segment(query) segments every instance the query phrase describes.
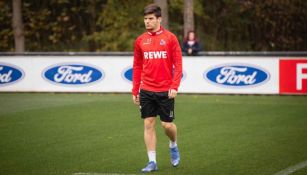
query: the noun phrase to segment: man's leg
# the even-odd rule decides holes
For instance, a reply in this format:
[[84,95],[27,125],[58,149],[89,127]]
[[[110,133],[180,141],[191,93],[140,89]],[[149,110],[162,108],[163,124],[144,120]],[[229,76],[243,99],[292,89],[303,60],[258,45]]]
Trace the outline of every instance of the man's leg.
[[169,137],[170,141],[175,142],[176,142],[177,138],[177,128],[175,124],[170,122],[165,122],[161,121],[161,123],[164,129],[166,135]]
[[148,117],[144,119],[144,139],[146,147],[149,160],[149,162],[146,167],[142,169],[142,172],[148,172],[155,171],[157,170],[156,157],[156,140],[155,121],[155,117]]
[[169,147],[170,147],[171,160],[171,164],[175,167],[177,167],[178,166],[180,162],[180,158],[179,151],[177,144],[177,128],[175,124],[171,122],[165,122],[161,121],[161,123],[164,129],[166,135],[169,137],[170,141]]
[[147,150],[147,152],[152,151],[156,151],[156,139],[155,122],[155,117],[149,117],[144,119],[144,139]]

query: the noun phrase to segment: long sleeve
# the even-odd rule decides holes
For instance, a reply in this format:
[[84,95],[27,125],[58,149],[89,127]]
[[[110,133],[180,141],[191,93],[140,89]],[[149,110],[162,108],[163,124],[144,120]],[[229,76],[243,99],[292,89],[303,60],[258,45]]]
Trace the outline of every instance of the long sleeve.
[[178,90],[182,76],[182,54],[181,50],[180,45],[176,37],[174,36],[172,40],[172,54],[174,70],[173,74],[173,78],[171,86],[171,90],[172,89]]
[[137,95],[139,94],[140,85],[141,81],[141,74],[143,66],[143,57],[141,49],[140,49],[138,40],[136,40],[134,46],[134,53],[133,70],[133,76],[132,81],[133,79],[133,85],[132,94],[136,96]]
[[133,86],[132,91],[133,95],[138,95],[140,90],[141,89],[154,92],[164,92],[170,89],[174,89],[178,90],[180,83],[182,75],[182,55],[180,46],[176,36],[172,33],[163,29],[153,34],[146,32],[138,37],[134,44],[134,50],[133,73],[132,79],[133,81]]

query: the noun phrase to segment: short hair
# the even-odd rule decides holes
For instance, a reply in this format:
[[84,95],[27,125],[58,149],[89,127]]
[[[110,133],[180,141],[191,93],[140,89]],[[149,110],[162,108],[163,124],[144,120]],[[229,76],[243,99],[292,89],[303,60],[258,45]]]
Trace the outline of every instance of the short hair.
[[157,18],[162,16],[161,13],[161,9],[158,5],[154,4],[151,4],[147,5],[144,9],[144,16],[148,15],[149,14],[154,14]]

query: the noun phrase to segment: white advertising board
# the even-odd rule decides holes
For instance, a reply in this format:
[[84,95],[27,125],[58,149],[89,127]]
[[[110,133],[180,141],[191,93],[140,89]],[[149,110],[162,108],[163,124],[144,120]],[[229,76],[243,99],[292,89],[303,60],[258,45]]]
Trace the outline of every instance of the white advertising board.
[[182,83],[181,90],[182,92],[197,93],[214,93],[247,94],[278,94],[279,76],[278,58],[244,57],[215,57],[205,58],[198,57],[196,58],[190,58],[184,59],[184,69],[186,73],[186,79]]
[[[130,92],[132,88],[132,82],[131,84],[133,56],[0,56],[0,91],[5,92]],[[183,64],[184,76],[179,91],[185,93],[215,93],[238,94],[279,94],[279,59],[272,57],[183,57]]]

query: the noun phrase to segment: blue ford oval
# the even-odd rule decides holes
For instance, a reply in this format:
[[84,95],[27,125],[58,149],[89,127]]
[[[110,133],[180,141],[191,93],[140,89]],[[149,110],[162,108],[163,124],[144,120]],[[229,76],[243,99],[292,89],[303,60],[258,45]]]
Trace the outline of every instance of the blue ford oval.
[[0,63],[0,86],[9,84],[14,83],[23,78],[24,74],[22,70],[22,69],[16,67],[16,66]]
[[104,73],[103,71],[88,65],[82,64],[59,64],[61,65],[56,65],[46,69],[43,73],[44,78],[54,83],[62,84],[67,85],[83,85],[92,83],[103,79],[104,77]]
[[125,79],[131,82],[132,81],[133,69],[134,68],[130,67],[124,70],[122,75],[124,79]]
[[258,85],[264,83],[269,80],[270,76],[269,72],[265,71],[265,70],[255,66],[236,64],[232,65],[224,65],[212,68],[208,70],[204,73],[204,78],[211,82],[212,83],[224,86],[233,87],[244,87]]

